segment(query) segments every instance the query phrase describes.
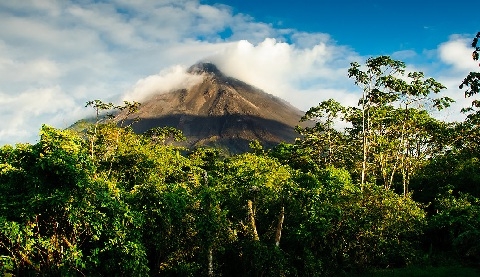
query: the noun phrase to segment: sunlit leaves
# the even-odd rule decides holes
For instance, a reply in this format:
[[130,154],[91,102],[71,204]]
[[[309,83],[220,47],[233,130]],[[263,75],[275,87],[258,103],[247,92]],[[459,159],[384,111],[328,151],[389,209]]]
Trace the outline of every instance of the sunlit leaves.
[[345,118],[348,110],[335,100],[330,99],[320,103],[316,106],[309,109],[302,118],[301,121],[308,121],[316,123],[313,127],[297,127],[296,131],[304,137],[295,143],[304,151],[309,152],[317,164],[321,167],[332,165],[339,167],[347,167],[348,161],[351,157],[347,154],[349,150],[346,141],[346,135],[335,127],[341,122],[345,122]]
[[186,140],[186,138],[183,134],[182,131],[172,127],[156,127],[151,129],[150,129],[145,132],[144,135],[145,136],[149,138],[154,142],[160,142],[164,145],[169,139],[176,142]]

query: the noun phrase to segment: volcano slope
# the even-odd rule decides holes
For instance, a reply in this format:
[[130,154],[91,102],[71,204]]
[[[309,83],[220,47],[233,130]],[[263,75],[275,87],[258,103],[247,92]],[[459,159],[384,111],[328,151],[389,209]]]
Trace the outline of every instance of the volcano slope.
[[199,63],[189,68],[188,73],[204,76],[202,81],[188,88],[154,95],[143,101],[135,116],[141,120],[131,126],[136,133],[142,133],[152,128],[157,127],[171,126],[181,130],[187,138],[186,147],[209,146],[225,149],[232,153],[239,153],[248,151],[250,142],[257,139],[263,146],[268,148],[281,142],[293,142],[298,135],[294,130],[304,113],[283,100],[234,78],[226,76],[212,63]]

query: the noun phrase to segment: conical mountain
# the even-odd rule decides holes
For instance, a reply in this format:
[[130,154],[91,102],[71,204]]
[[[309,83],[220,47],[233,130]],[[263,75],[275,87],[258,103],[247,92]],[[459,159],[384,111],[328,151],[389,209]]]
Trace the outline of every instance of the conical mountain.
[[140,133],[155,127],[171,126],[181,130],[187,138],[187,147],[206,145],[227,148],[232,154],[247,151],[249,142],[253,140],[257,140],[267,147],[271,146],[283,141],[292,142],[299,135],[293,130],[304,113],[282,100],[234,78],[226,76],[212,63],[197,63],[188,70],[190,74],[203,75],[203,80],[187,89],[183,89],[155,95],[142,102],[139,110],[136,114],[141,120],[133,125],[134,131]]

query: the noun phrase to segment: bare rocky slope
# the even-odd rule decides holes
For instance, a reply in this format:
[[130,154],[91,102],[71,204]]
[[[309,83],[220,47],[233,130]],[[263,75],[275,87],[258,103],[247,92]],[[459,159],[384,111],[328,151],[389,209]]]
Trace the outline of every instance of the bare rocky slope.
[[155,127],[171,126],[181,130],[187,138],[186,146],[192,147],[199,146],[213,146],[226,149],[232,153],[237,153],[247,151],[249,142],[253,140],[259,140],[266,148],[283,141],[292,142],[299,135],[293,130],[304,113],[279,98],[264,92],[239,80],[224,75],[213,63],[199,63],[189,68],[189,73],[204,75],[203,81],[189,88],[155,95],[142,102],[139,111],[135,115],[142,120],[132,125],[135,132],[140,133]]

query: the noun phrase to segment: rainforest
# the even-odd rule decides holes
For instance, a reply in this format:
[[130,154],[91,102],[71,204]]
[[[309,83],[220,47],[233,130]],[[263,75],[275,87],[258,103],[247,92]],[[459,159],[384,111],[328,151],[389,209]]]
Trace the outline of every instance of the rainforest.
[[[180,143],[185,137],[177,129],[161,126],[142,133],[135,133],[131,127],[136,123],[105,115],[104,111],[121,110],[124,117],[134,116],[139,103],[126,102],[120,106],[96,100],[87,103],[94,111],[95,120],[64,130],[42,125],[38,142],[31,144],[4,145],[0,149],[0,275],[7,276],[347,276],[358,276],[384,269],[458,267],[472,275],[479,274],[480,256],[480,116],[478,100],[463,110],[467,118],[461,122],[444,122],[432,116],[433,112],[448,106],[452,99],[436,96],[446,87],[422,73],[407,71],[404,63],[384,55],[366,60],[364,64],[352,63],[347,74],[363,93],[357,106],[345,107],[334,99],[325,100],[306,112],[301,121],[310,123],[296,129],[298,137],[294,143],[283,143],[267,148],[257,141],[252,141],[248,153],[231,154],[214,147],[185,148]],[[461,84],[467,96],[477,96],[479,73],[472,72]]]

